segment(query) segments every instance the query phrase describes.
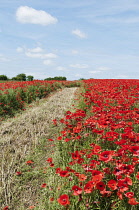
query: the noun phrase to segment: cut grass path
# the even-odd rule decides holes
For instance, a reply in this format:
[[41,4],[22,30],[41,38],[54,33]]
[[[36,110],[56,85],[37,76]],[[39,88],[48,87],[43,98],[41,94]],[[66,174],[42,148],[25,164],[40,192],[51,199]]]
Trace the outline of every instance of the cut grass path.
[[[47,140],[50,138],[56,138],[58,135],[58,131],[60,131],[60,126],[53,126],[53,119],[59,119],[63,118],[66,111],[69,110],[73,110],[72,104],[74,104],[73,100],[75,97],[75,93],[78,89],[74,87],[75,88],[65,88],[56,92],[52,94],[46,99],[42,99],[32,104],[23,112],[19,114],[14,118],[9,119],[1,123],[0,128],[0,163],[1,167],[0,174],[0,204],[3,208],[5,205],[10,206],[10,209],[27,209],[31,205],[33,205],[36,199],[38,199],[37,185],[39,186],[44,180],[44,176],[36,175],[40,177],[37,182],[32,181],[36,179],[36,177],[28,178],[29,174],[23,173],[27,175],[23,177],[22,184],[17,183],[17,179],[16,172],[20,170],[25,164],[25,162],[33,153],[35,161],[39,161],[36,166],[38,171],[40,167],[46,166],[46,159],[51,155],[52,151],[51,147],[49,147],[50,142]],[[38,146],[45,148],[44,151],[39,153]],[[34,186],[32,183],[34,182]]]

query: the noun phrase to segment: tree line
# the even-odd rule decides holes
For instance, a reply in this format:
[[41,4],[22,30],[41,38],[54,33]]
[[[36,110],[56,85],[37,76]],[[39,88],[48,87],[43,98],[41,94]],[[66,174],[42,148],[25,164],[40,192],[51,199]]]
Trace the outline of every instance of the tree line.
[[[22,73],[20,74],[19,74],[14,77],[13,76],[10,80],[6,75],[0,75],[0,80],[5,80],[5,81],[9,80],[20,81],[33,81],[34,79],[35,78],[31,75],[26,76],[26,74]],[[67,80],[67,78],[65,77],[59,76],[55,76],[57,77],[49,77],[43,80],[61,80],[59,81],[63,80]]]
[[33,81],[34,77],[30,75],[29,76],[25,76],[27,75],[23,73],[21,74],[16,75],[18,76],[13,77],[10,79],[5,75],[0,75],[0,80],[10,80],[23,81]]

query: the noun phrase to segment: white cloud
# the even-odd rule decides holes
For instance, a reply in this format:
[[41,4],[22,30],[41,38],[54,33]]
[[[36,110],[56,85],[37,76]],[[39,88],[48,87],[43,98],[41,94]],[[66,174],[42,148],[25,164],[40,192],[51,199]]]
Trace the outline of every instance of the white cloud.
[[19,52],[19,53],[24,51],[25,50],[21,47],[17,47],[16,51]]
[[57,58],[57,55],[53,53],[47,53],[49,54],[44,54],[43,57],[46,58]]
[[35,47],[37,48],[29,49],[28,50],[29,52],[38,53],[43,51],[43,49],[39,47]]
[[46,25],[53,24],[57,23],[58,20],[54,17],[52,16],[48,13],[42,10],[37,10],[33,8],[26,6],[21,6],[17,9],[16,14],[16,18],[18,22],[23,23],[38,24],[46,26]]
[[52,65],[53,64],[52,60],[44,60],[43,63],[45,65]]
[[76,29],[72,31],[72,34],[76,35],[78,37],[82,38],[86,38],[88,36],[86,34],[78,29]]
[[27,57],[36,58],[42,58],[43,56],[43,54],[39,53],[37,53],[25,52],[25,54]]
[[39,53],[43,51],[43,49],[39,47],[34,48],[30,49],[26,49],[25,47],[17,47],[16,51],[19,52],[24,52],[24,50],[27,54],[27,52],[32,53]]
[[71,64],[70,67],[82,69],[90,67],[86,64]]
[[58,57],[56,54],[52,53],[46,53],[42,52],[45,50],[40,47],[32,48],[28,48],[28,49],[24,47],[25,48],[19,47],[15,50],[18,52],[24,52],[27,57],[34,58],[42,59],[44,60],[43,63],[45,65],[49,65],[53,64],[52,60],[50,59],[54,59]]
[[25,55],[28,57],[35,58],[39,58],[43,59],[52,58],[50,59],[54,58],[57,58],[57,55],[53,53],[44,54],[42,53],[35,53],[29,52],[25,52]]

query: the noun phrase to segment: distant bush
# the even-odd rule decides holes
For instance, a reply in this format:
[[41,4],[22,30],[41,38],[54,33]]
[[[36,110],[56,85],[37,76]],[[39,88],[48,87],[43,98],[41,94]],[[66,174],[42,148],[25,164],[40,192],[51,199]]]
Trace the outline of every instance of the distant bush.
[[80,78],[79,80],[86,80],[84,78]]
[[53,80],[66,81],[68,79],[66,77],[58,76],[54,77],[53,78],[51,77],[44,79],[45,80]]

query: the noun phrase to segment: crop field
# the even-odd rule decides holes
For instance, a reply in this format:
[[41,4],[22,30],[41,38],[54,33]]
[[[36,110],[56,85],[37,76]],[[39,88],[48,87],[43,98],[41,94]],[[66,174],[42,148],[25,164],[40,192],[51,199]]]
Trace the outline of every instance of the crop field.
[[[0,202],[3,210],[25,210],[29,209],[40,210],[131,210],[139,210],[139,192],[138,188],[139,184],[139,80],[115,79],[92,79],[88,80],[68,82],[46,81],[19,82],[0,83],[0,108],[1,126],[0,131],[4,135],[4,140],[0,142],[0,147],[3,152],[1,158]],[[24,112],[27,113],[24,119],[17,116],[18,123],[15,125],[17,110],[20,110],[22,117]],[[33,112],[39,118],[31,118],[31,111],[35,105],[36,107]],[[27,103],[31,105],[28,112],[26,112]],[[41,130],[46,121],[48,122],[47,127]],[[46,107],[45,103],[50,98],[53,97]],[[31,131],[27,130],[32,124],[34,126]],[[22,129],[18,130],[18,124],[22,124]],[[37,138],[34,143],[29,144],[30,141]],[[41,109],[47,112],[44,117],[44,111],[41,115]],[[16,136],[15,129],[17,129],[18,136]],[[23,141],[25,145],[20,148]],[[63,110],[61,116],[59,110]],[[23,127],[23,124],[27,124],[27,127]],[[28,137],[28,141],[24,141],[24,139]],[[56,109],[55,116],[49,114],[54,114]],[[40,111],[37,110],[40,106]],[[52,92],[54,94],[49,96]]]

